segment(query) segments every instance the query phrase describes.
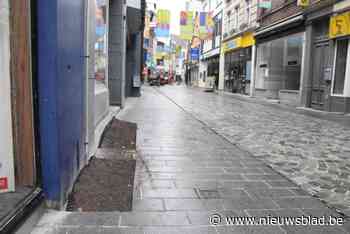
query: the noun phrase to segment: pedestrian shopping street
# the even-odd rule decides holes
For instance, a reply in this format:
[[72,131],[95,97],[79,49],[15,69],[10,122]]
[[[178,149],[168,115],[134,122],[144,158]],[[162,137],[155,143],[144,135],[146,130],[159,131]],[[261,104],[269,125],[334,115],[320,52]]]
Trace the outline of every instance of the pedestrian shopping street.
[[[296,114],[277,108],[240,100],[231,96],[206,93],[199,89],[187,88],[183,86],[172,86],[157,88],[143,86],[141,99],[129,98],[125,107],[117,117],[138,124],[138,153],[133,212],[76,213],[48,210],[32,233],[36,234],[49,233],[147,233],[151,234],[162,233],[269,233],[332,233],[337,234],[350,232],[349,222],[339,226],[285,226],[225,225],[225,216],[254,217],[292,217],[311,216],[316,217],[329,216],[343,218],[334,208],[347,212],[344,207],[349,204],[349,187],[347,175],[341,172],[350,166],[350,162],[344,158],[350,151],[345,145],[349,142],[350,129],[336,123]],[[210,224],[210,217],[215,214],[223,216],[216,226]],[[308,192],[318,195],[332,207],[331,209],[318,199],[312,196]]]

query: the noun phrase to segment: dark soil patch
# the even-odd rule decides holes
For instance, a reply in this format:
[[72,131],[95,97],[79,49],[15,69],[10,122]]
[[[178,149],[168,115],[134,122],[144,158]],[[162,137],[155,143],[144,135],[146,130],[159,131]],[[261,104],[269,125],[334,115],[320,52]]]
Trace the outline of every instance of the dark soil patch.
[[109,125],[103,135],[100,148],[95,156],[91,160],[88,166],[83,169],[74,187],[69,199],[67,210],[70,211],[95,212],[128,211],[132,211],[133,192],[136,163],[136,124],[128,123],[114,119]]

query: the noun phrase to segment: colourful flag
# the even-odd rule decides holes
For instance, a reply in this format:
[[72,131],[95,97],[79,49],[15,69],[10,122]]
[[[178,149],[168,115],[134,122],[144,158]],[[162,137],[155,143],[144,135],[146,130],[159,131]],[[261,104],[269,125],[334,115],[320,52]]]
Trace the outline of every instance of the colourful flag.
[[156,36],[159,37],[169,37],[170,33],[170,11],[168,10],[159,9],[157,12],[157,26],[155,32]]
[[182,11],[180,14],[180,38],[184,40],[191,40],[193,36],[194,32],[193,12],[187,11]]

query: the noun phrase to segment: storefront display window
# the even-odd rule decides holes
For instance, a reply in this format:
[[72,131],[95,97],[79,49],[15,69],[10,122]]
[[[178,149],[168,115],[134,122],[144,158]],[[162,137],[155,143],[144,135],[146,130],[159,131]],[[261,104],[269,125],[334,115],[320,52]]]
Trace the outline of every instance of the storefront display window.
[[348,49],[349,45],[349,41],[348,39],[344,39],[342,40],[338,40],[336,44],[335,65],[333,84],[333,94],[338,95],[343,95],[344,91],[344,87],[346,74],[346,66],[348,55],[349,50]]
[[250,81],[250,72],[247,72],[247,68],[249,68],[251,61],[251,47],[247,47],[249,48],[244,48],[226,53],[225,62],[225,90],[229,92],[247,94],[247,88],[246,90],[247,85]]
[[96,0],[96,31],[95,54],[95,77],[96,81],[100,83],[105,83],[106,81],[107,69],[107,32],[106,5],[106,1],[104,0]]
[[258,45],[257,52],[257,73],[255,87],[259,89],[263,89],[268,90],[272,87],[277,92],[276,88],[280,90],[284,89],[289,90],[299,90],[300,88],[301,65],[303,44],[303,33],[300,33],[291,35]]

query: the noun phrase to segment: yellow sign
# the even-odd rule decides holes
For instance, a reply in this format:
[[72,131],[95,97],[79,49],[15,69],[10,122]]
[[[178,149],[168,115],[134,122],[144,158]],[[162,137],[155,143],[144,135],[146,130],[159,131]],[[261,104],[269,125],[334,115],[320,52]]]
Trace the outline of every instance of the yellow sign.
[[350,12],[347,12],[342,14],[334,16],[330,19],[330,23],[329,36],[330,38],[334,38],[343,36],[350,35]]
[[306,7],[310,5],[310,0],[298,0],[297,5],[299,6]]
[[244,35],[234,39],[228,41],[222,44],[222,53],[225,53],[232,50],[240,48],[244,48],[249,47],[255,44],[255,39],[253,35],[253,33],[246,33]]

